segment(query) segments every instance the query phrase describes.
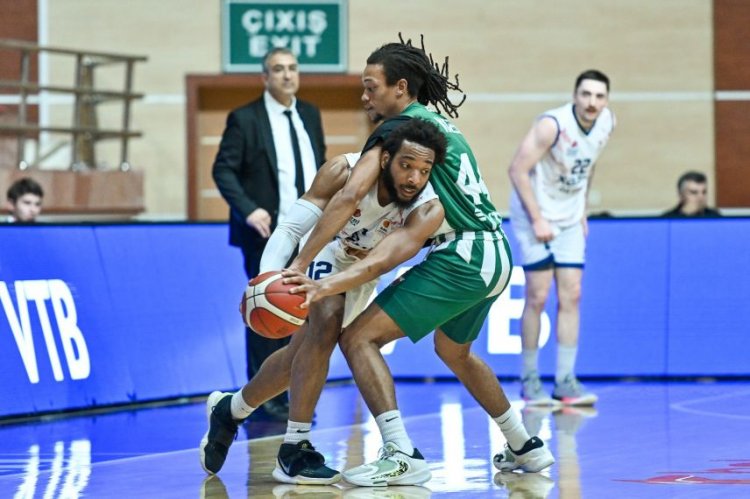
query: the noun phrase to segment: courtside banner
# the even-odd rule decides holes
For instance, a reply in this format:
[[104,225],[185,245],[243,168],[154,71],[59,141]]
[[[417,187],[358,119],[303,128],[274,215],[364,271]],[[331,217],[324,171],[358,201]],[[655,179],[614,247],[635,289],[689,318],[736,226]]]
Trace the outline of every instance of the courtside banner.
[[[239,249],[229,247],[226,224],[41,225],[0,227],[0,417],[172,398],[237,388],[246,381],[244,328],[238,309],[246,283]],[[750,288],[750,218],[725,218],[709,220],[627,219],[591,220],[581,308],[581,339],[577,371],[583,376],[750,376],[750,307],[746,306]],[[500,376],[516,376],[520,367],[520,320],[525,294],[523,270],[515,266],[509,288],[498,299],[472,349]],[[437,377],[453,375],[436,356],[431,335],[416,345],[402,338],[381,351],[397,377]],[[540,366],[543,376],[555,373],[554,327],[557,307],[553,290],[542,319]],[[338,349],[331,360],[330,379],[349,378],[351,373]],[[425,251],[381,278],[380,290],[424,257]],[[515,249],[511,225],[504,227]]]
[[275,47],[289,48],[297,57],[300,71],[346,73],[348,61],[348,19],[347,0],[292,0],[274,1],[222,0],[222,64],[224,72],[261,72],[263,58],[268,51]]
[[23,414],[168,398],[237,386],[245,380],[244,336],[238,308],[246,280],[239,251],[227,245],[228,231],[225,225],[150,225],[0,227],[0,415]]

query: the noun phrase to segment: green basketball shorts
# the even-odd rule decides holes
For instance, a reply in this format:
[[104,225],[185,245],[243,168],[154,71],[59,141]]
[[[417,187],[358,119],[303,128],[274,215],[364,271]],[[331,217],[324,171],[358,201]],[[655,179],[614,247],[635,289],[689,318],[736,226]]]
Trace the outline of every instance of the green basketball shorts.
[[502,231],[492,232],[455,232],[439,236],[425,260],[405,273],[379,294],[375,301],[398,325],[407,337],[416,342],[438,327],[452,340],[461,344],[473,341],[478,335],[492,304],[508,285],[512,268],[512,259],[507,239]]

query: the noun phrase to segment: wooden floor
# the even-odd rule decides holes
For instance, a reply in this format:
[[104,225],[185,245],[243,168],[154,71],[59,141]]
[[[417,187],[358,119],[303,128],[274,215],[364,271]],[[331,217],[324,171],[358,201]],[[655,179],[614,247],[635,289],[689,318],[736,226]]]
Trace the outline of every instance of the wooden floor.
[[[558,462],[548,472],[538,474],[497,473],[490,459],[504,444],[501,434],[458,384],[450,383],[398,383],[397,392],[410,436],[429,462],[434,476],[424,487],[359,488],[342,485],[323,487],[284,486],[273,481],[270,475],[285,424],[253,421],[243,425],[220,475],[208,479],[199,464],[197,446],[206,428],[204,403],[198,403],[32,423],[0,425],[0,498],[65,497],[183,498],[187,497],[276,498],[478,498],[482,497],[555,498],[735,498],[750,497],[750,382],[696,383],[588,383],[601,399],[594,410],[565,409],[556,412],[523,410],[525,425],[548,442]],[[353,386],[327,386],[318,409],[312,440],[334,468],[345,469],[374,458],[381,443],[377,429]],[[517,383],[506,383],[506,391],[520,410]]]

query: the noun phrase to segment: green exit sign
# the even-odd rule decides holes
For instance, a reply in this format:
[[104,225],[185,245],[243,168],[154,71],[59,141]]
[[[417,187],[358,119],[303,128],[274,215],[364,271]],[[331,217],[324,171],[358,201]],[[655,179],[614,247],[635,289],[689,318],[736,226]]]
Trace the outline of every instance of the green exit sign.
[[224,0],[222,12],[222,59],[224,72],[261,72],[263,56],[271,49],[278,46],[289,48],[297,57],[301,70],[315,72],[345,72],[347,68],[347,25],[348,21],[347,0],[319,0],[315,1],[297,0],[259,2],[246,0]]

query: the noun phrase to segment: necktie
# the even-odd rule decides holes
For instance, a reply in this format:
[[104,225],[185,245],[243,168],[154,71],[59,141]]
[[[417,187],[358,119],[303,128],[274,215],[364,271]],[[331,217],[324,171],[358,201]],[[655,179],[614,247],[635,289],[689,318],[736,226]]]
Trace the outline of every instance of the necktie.
[[295,184],[297,189],[298,197],[300,197],[305,193],[304,177],[301,154],[298,138],[295,128],[292,121],[292,115],[291,110],[285,110],[284,112],[289,122],[290,133],[295,162]]

